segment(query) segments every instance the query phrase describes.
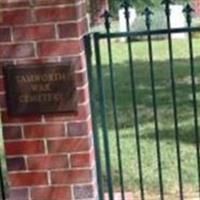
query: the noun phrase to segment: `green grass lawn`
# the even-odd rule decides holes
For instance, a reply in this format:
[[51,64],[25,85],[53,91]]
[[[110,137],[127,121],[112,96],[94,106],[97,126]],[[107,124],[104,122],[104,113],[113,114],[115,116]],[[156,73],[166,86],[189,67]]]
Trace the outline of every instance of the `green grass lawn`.
[[[185,192],[196,192],[198,188],[197,175],[197,169],[196,144],[194,132],[194,125],[190,68],[187,40],[174,40],[173,44],[174,60],[174,69],[176,82],[177,104],[180,138],[183,183]],[[164,186],[165,193],[173,193],[178,192],[178,186],[177,163],[174,128],[173,112],[172,105],[172,96],[170,78],[168,48],[167,41],[153,41],[155,78],[158,114],[162,163]],[[122,153],[123,173],[126,190],[133,191],[139,191],[139,183],[134,124],[134,118],[132,106],[130,80],[130,75],[128,61],[127,44],[113,41],[112,45],[114,66],[116,93],[117,108],[120,131],[120,138]],[[142,162],[145,189],[148,193],[152,192],[155,193],[159,190],[157,167],[157,160],[154,125],[154,117],[152,107],[152,97],[149,68],[147,42],[133,42],[133,52],[135,70],[137,103],[141,144]],[[116,145],[116,138],[113,121],[113,115],[110,85],[110,75],[108,67],[108,56],[106,42],[101,42],[101,48],[104,80],[106,95],[106,110],[109,133],[110,151],[112,169],[112,173],[115,190],[119,191],[119,178],[118,159]],[[198,108],[200,101],[200,39],[194,39],[195,69],[197,86]],[[101,146],[101,151],[103,159],[103,163],[105,163],[104,156],[103,139],[100,134]],[[103,171],[106,181],[105,165]],[[200,117],[200,108],[198,111]],[[98,94],[96,94],[97,98],[98,103]]]

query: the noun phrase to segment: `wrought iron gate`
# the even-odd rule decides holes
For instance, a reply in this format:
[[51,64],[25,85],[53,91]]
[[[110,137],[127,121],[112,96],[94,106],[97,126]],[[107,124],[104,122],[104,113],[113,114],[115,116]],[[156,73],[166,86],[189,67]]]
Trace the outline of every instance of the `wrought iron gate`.
[[[7,172],[6,161],[4,147],[3,136],[2,123],[0,119],[0,199],[2,200],[6,200],[6,199],[8,192],[8,187],[7,176]],[[0,117],[1,119],[1,115]]]
[[[126,171],[123,166],[123,159],[121,141],[121,128],[117,105],[117,96],[116,79],[116,75],[113,52],[113,39],[125,38],[125,45],[127,45],[128,62],[129,72],[126,79],[130,79],[130,85],[125,86],[130,88],[131,104],[131,112],[133,116],[133,130],[134,144],[137,154],[137,163],[135,166],[136,170],[131,173],[138,173],[138,183],[140,192],[139,199],[143,200],[148,199],[148,195],[145,191],[144,183],[145,181],[143,166],[140,127],[139,111],[137,91],[138,87],[137,80],[137,72],[135,68],[134,57],[134,45],[135,41],[133,38],[144,36],[148,51],[148,67],[146,70],[150,78],[149,85],[151,96],[154,132],[156,155],[155,155],[157,164],[155,177],[158,181],[159,194],[158,199],[162,200],[167,199],[166,194],[163,173],[162,147],[160,143],[161,139],[159,123],[159,107],[157,101],[159,94],[156,88],[156,79],[153,44],[153,37],[157,35],[162,35],[166,36],[167,51],[168,59],[167,63],[169,71],[169,84],[171,100],[171,104],[173,123],[173,129],[176,157],[176,168],[178,183],[178,199],[185,199],[183,174],[184,173],[181,155],[180,135],[181,124],[179,120],[177,93],[179,92],[177,87],[175,70],[176,66],[173,48],[173,34],[185,33],[187,37],[186,41],[188,46],[188,69],[189,83],[191,90],[191,103],[193,131],[191,133],[194,137],[196,168],[193,168],[197,175],[197,181],[198,199],[200,199],[200,158],[199,135],[199,123],[197,87],[198,86],[195,69],[200,66],[195,66],[195,62],[193,34],[200,31],[200,27],[192,27],[192,15],[193,9],[188,3],[183,10],[186,17],[187,27],[179,28],[171,28],[170,15],[170,0],[165,0],[162,2],[165,9],[166,19],[166,29],[153,30],[151,25],[153,12],[147,6],[143,13],[145,20],[146,30],[137,32],[132,30],[129,21],[129,5],[128,1],[124,1],[123,5],[125,13],[127,32],[111,32],[111,14],[107,11],[104,13],[106,33],[98,32],[85,36],[85,45],[87,58],[88,74],[90,85],[90,89],[94,136],[94,141],[96,149],[97,178],[99,187],[98,190],[100,200],[104,200],[105,189],[108,192],[109,200],[114,200],[114,190],[113,181],[114,177],[112,167],[111,149],[109,137],[110,131],[109,126],[109,117],[112,117],[116,143],[116,156],[118,168],[117,173],[119,185],[117,190],[120,191],[122,200],[130,200],[125,197],[126,184],[124,178]],[[106,76],[105,67],[102,63],[102,57],[101,46],[102,42],[106,44],[108,55],[108,70]],[[111,103],[112,115],[108,115],[107,110],[107,98]],[[109,78],[109,86],[105,84],[105,77]],[[105,88],[110,88],[110,95],[107,95]],[[94,51],[95,59],[91,58]],[[96,63],[93,67],[93,59]],[[173,173],[169,175],[175,176]],[[104,154],[102,157],[102,151]]]

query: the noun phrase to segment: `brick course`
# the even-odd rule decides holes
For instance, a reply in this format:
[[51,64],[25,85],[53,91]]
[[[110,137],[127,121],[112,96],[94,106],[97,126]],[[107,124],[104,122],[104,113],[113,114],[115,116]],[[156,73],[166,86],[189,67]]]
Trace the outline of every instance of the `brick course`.
[[7,200],[77,200],[81,198],[80,193],[85,191],[84,198],[88,198],[96,200],[95,194],[94,157],[92,137],[88,84],[83,44],[83,36],[87,32],[86,9],[86,0],[2,0],[0,8],[2,18],[0,22],[0,76],[2,73],[2,66],[8,63],[21,64],[28,64],[33,63],[38,64],[45,63],[60,62],[67,63],[72,62],[76,71],[75,76],[78,95],[79,99],[78,104],[78,113],[69,115],[65,114],[49,114],[30,116],[20,116],[12,117],[7,112],[5,98],[5,90],[2,76],[0,78],[0,103],[2,112],[3,130],[5,145],[6,159],[9,172],[8,174],[10,189],[9,187],[10,194]]

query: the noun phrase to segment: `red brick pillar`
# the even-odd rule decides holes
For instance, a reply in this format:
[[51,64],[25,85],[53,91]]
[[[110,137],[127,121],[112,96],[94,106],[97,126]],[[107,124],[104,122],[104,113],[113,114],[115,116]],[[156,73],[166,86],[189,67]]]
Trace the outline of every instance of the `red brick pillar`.
[[9,170],[10,200],[83,200],[88,199],[92,200],[96,199],[93,148],[90,112],[89,108],[88,85],[84,55],[83,43],[82,39],[87,30],[85,0],[1,0],[1,10],[2,20],[0,24],[0,62],[3,64],[8,63],[21,64],[34,63],[38,64],[42,63],[63,62],[72,61],[76,70],[76,82],[79,99],[78,108],[78,114],[69,116],[65,114],[57,114],[22,117],[12,117],[8,115],[6,111],[5,92],[2,73],[0,79],[0,100],[2,112],[3,128],[8,170]]

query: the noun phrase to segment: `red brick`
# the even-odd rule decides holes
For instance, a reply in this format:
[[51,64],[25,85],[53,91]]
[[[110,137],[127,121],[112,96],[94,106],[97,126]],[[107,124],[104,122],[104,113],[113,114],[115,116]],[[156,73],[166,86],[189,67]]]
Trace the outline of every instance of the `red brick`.
[[22,188],[18,189],[11,189],[9,193],[9,200],[27,200],[28,198],[28,189],[26,188]]
[[20,8],[18,7],[30,6],[30,2],[27,0],[1,0],[1,7],[6,8],[12,8],[13,7],[18,8],[16,7]]
[[19,58],[34,57],[34,49],[33,44],[29,43],[25,44],[0,44],[0,57],[1,59],[10,58]]
[[89,123],[89,121],[84,121],[86,122],[73,122],[68,124],[68,136],[72,136],[72,137],[88,135],[90,130]]
[[45,41],[47,42],[42,42],[38,43],[38,54],[40,57],[49,56],[63,56],[76,54],[80,53],[83,49],[83,47],[80,41]]
[[78,89],[78,97],[79,103],[82,103],[89,100],[89,93],[88,88],[84,88],[86,89]]
[[43,138],[60,137],[65,136],[65,131],[64,124],[53,124],[55,125],[50,124],[46,124],[44,125],[29,125],[24,127],[24,133],[26,138]]
[[2,17],[2,22],[1,20],[0,25],[2,24],[3,25],[14,25],[23,24],[27,24],[32,22],[31,9],[22,9],[20,10],[16,10],[4,11],[1,13]]
[[1,76],[0,81],[0,89],[1,93],[3,91],[5,91],[4,80]]
[[38,23],[39,22],[52,22],[76,20],[84,16],[85,16],[86,10],[86,9],[84,5],[85,4],[81,4],[77,6],[63,7],[56,7],[44,8],[36,9],[35,11],[35,15]]
[[83,35],[87,32],[87,23],[86,19],[82,20],[81,22],[77,23],[70,23],[60,24],[58,25],[59,35],[60,38],[66,38],[75,37],[79,37]]
[[33,116],[19,117],[15,117],[11,116],[6,112],[2,112],[2,120],[4,124],[9,123],[19,123],[34,122],[41,122],[41,116]]
[[11,184],[12,187],[27,186],[42,185],[47,185],[48,183],[47,178],[47,174],[43,172],[27,172],[23,173],[19,173],[13,174],[9,174],[9,177]]
[[87,75],[85,71],[77,73],[75,75],[76,86],[79,87],[84,86],[87,82]]
[[19,171],[24,170],[26,169],[25,165],[25,161],[23,157],[16,157],[12,158],[7,158],[7,163],[8,171]]
[[6,142],[5,144],[6,154],[9,155],[17,155],[26,154],[24,155],[37,154],[44,153],[44,145],[43,141],[37,140],[33,141],[26,141],[10,142]]
[[56,57],[50,57],[48,58],[42,58],[28,59],[21,59],[16,61],[16,64],[40,64],[53,63],[58,62],[58,58]]
[[55,30],[53,25],[33,25],[35,26],[30,26],[20,27],[14,28],[14,40],[17,41],[39,40],[46,39],[50,39],[55,38]]
[[68,139],[69,138],[65,139],[49,140],[48,143],[48,149],[50,153],[65,152],[77,152],[89,150],[91,146],[91,142],[89,138],[72,138]]
[[61,186],[59,187],[44,187],[32,188],[31,190],[31,194],[32,200],[71,200],[72,198],[71,192],[71,188],[67,186]]
[[[94,199],[94,186],[90,184],[86,185],[85,184],[83,185],[77,185],[73,187],[74,194],[74,198],[77,199]],[[129,200],[131,199],[126,199]]]
[[62,57],[62,60],[60,60],[64,63],[72,63],[76,70],[79,70],[84,69],[82,68],[87,65],[84,65],[85,62],[85,57],[83,53],[82,55],[78,56]]
[[38,6],[39,4],[39,6],[46,5],[52,5],[67,4],[76,2],[80,2],[82,0],[50,0],[46,1],[42,0],[34,0],[34,5]]
[[93,162],[93,158],[94,160],[93,153],[91,152],[87,152],[89,153],[85,153],[75,154],[71,155],[70,158],[71,166],[74,167],[91,167],[91,166]]
[[22,138],[22,134],[21,127],[17,126],[4,126],[3,129],[3,135],[5,140],[15,140],[20,139]]
[[6,42],[11,41],[11,35],[10,28],[0,28],[0,42]]
[[46,155],[42,156],[38,156],[30,157],[27,158],[28,164],[28,169],[33,170],[50,169],[61,169],[68,168],[68,160],[67,155]]
[[5,94],[0,94],[0,106],[1,108],[5,108],[6,106],[6,99]]
[[55,184],[68,184],[83,183],[90,182],[92,179],[92,171],[90,170],[68,170],[66,171],[59,171],[51,172],[52,183]]

